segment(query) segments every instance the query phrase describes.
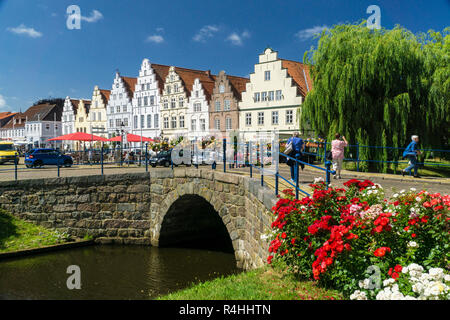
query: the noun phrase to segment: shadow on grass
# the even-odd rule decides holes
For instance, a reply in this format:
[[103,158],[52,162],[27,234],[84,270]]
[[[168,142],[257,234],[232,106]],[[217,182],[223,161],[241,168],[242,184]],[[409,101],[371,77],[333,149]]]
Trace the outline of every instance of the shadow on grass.
[[5,247],[5,243],[4,245],[5,240],[12,236],[16,236],[18,235],[17,231],[17,227],[14,223],[14,218],[9,214],[2,210],[0,210],[0,249],[4,249]]

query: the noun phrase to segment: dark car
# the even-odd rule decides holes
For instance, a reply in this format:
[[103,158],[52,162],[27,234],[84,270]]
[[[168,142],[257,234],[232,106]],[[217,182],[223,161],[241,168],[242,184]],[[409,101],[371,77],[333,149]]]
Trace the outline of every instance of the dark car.
[[33,149],[25,155],[25,164],[27,168],[37,167],[41,167],[45,165],[58,165],[67,167],[71,167],[73,165],[73,161],[72,157],[62,154],[57,150],[53,149],[37,148],[39,149]]
[[162,166],[169,167],[171,164],[171,150],[167,151],[162,151],[158,153],[155,157],[151,157],[149,160],[150,165],[153,167],[155,167],[159,165]]

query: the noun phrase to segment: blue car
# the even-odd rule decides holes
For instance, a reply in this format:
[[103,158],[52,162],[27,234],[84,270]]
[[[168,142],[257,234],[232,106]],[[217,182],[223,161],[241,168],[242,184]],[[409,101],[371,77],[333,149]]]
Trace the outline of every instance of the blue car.
[[27,153],[25,157],[25,164],[27,168],[32,168],[32,167],[36,168],[41,167],[45,165],[58,165],[66,167],[71,167],[73,164],[73,160],[71,156],[61,154],[58,150],[51,149],[37,148],[39,149],[34,149]]

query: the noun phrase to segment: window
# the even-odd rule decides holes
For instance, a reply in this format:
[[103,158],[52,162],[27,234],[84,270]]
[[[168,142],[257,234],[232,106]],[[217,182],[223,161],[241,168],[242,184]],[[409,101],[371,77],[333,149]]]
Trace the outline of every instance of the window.
[[286,113],[286,124],[292,124],[293,122],[293,110],[287,110]]
[[164,117],[163,122],[164,129],[168,129],[169,127],[169,119],[168,117]]
[[141,91],[144,91],[145,89],[145,85],[143,84],[141,84]]
[[245,116],[245,120],[246,126],[251,126],[252,122],[252,117],[251,113],[246,113]]
[[268,101],[269,99],[269,101],[273,101],[274,99],[274,91],[269,91]]
[[177,99],[173,98],[171,100],[171,108],[176,108],[176,100]]
[[262,101],[267,101],[267,92],[262,92]]
[[216,113],[218,111],[220,111],[221,105],[220,106],[220,101],[216,101],[215,104],[215,109]]
[[128,126],[129,125],[128,122],[128,118],[124,118],[123,123],[124,121],[124,126]]
[[148,96],[144,97],[144,106],[147,106],[148,104],[148,97],[146,97]]
[[219,93],[224,93],[225,92],[225,88],[223,84],[220,84],[219,89]]
[[232,121],[231,117],[227,117],[226,120],[226,130],[231,130],[232,128]]
[[257,91],[254,95],[254,102],[259,102],[260,100],[260,93],[258,92]]
[[101,112],[98,112],[98,121],[102,121]]
[[271,77],[270,72],[271,71],[265,71],[264,77],[265,81],[269,81],[270,79],[270,75]]
[[140,117],[140,128],[144,128],[145,122],[145,117],[146,116],[142,115]]
[[94,103],[95,108],[98,108],[98,101],[95,101],[95,105]]
[[94,112],[92,112],[92,121],[96,121],[96,113]]
[[123,112],[127,112],[127,105],[124,105],[123,108]]
[[168,109],[168,103],[167,99],[165,99],[163,105],[164,105],[164,109]]
[[201,131],[206,131],[206,120],[204,119],[200,119],[200,127]]
[[276,100],[282,100],[282,90],[277,90],[276,93]]
[[220,119],[215,119],[215,128],[216,130],[220,130]]
[[120,113],[120,106],[116,106],[116,109],[117,113]]
[[152,118],[151,120],[151,115],[147,115],[147,128],[151,128],[151,124]]
[[46,129],[47,131],[50,130],[50,125],[48,124],[46,124]]
[[120,119],[116,119],[116,127],[120,127],[121,125],[121,120]]
[[146,89],[149,90],[150,90],[150,83],[147,83],[146,85]]
[[191,119],[191,131],[195,132],[196,130],[196,119]]
[[123,98],[123,94],[121,92],[119,95],[119,99],[122,99]]
[[258,125],[264,125],[264,112],[258,112]]
[[225,100],[224,103],[224,111],[229,111],[231,109],[231,105],[230,100]]
[[114,120],[112,119],[110,119],[110,128],[113,128],[114,126]]
[[272,124],[274,125],[278,125],[278,111],[272,111]]
[[177,127],[177,123],[176,116],[172,116],[171,121],[171,128],[175,128]]
[[179,106],[181,109],[184,105],[184,98],[183,97],[179,97]]
[[167,86],[167,93],[170,94],[171,94],[171,87],[169,86]]
[[113,100],[116,100],[117,99],[117,95],[115,94],[113,94]]
[[154,96],[150,96],[150,105],[153,106],[154,106],[155,102],[155,97]]
[[179,118],[179,124],[180,128],[184,128],[185,126],[185,119],[184,115],[181,115]]
[[159,126],[159,116],[160,115],[156,114],[154,116],[154,128],[158,128]]
[[195,103],[194,106],[194,112],[201,112],[201,103]]
[[178,91],[178,86],[176,83],[174,86],[174,92],[177,93]]
[[199,96],[199,92],[197,89],[195,92],[195,97],[198,98]]

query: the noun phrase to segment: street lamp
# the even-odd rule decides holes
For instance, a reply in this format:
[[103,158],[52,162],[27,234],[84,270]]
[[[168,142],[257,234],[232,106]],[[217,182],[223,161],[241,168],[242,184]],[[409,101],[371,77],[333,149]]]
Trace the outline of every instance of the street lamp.
[[121,129],[116,131],[120,134],[121,139],[120,146],[120,164],[122,167],[122,162],[123,146],[123,137],[124,129],[124,125],[123,121],[121,121],[120,128]]

